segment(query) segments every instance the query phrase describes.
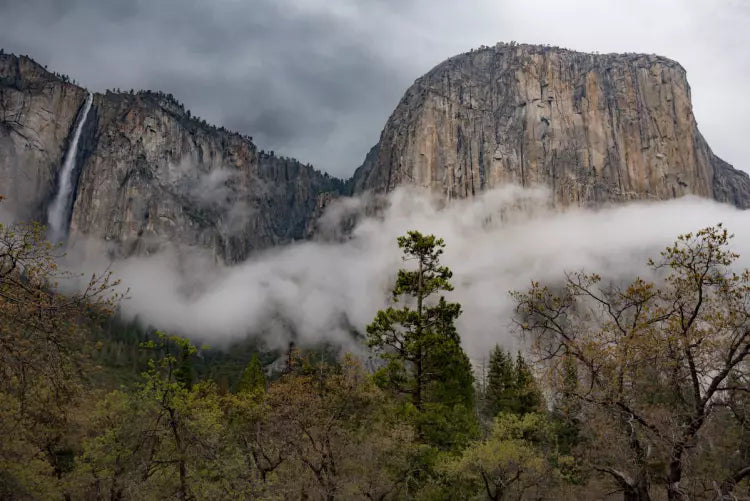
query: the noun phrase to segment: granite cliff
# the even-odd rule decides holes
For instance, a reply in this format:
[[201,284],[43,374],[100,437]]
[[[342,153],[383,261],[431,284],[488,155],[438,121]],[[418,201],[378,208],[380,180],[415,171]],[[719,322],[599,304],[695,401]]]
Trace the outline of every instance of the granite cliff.
[[354,193],[366,190],[387,191],[406,182],[440,191],[448,198],[469,196],[510,181],[526,186],[540,184],[550,187],[556,203],[564,205],[594,205],[638,199],[668,199],[691,193],[746,208],[750,207],[750,178],[714,155],[696,127],[685,70],[678,63],[662,57],[636,54],[587,54],[543,46],[500,44],[452,57],[416,81],[406,93],[388,121],[377,144],[354,175]]
[[85,90],[71,83],[64,76],[52,74],[28,58],[2,54],[0,58],[0,194],[6,198],[2,206],[22,219],[44,220],[57,172],[61,165],[79,109],[83,104],[87,94]]
[[[191,116],[173,97],[157,92],[117,93],[94,94],[93,105],[85,120],[78,151],[74,201],[70,218],[70,234],[104,239],[115,256],[154,252],[164,241],[210,248],[222,261],[235,262],[244,259],[253,251],[307,237],[324,198],[348,191],[345,183],[296,160],[259,151],[250,138],[209,125]],[[5,208],[21,218],[46,219],[46,208],[56,189],[56,179],[77,118],[88,93],[64,76],[52,74],[28,58],[0,54],[0,193],[7,197]]]
[[307,237],[308,229],[317,213],[318,199],[329,192],[342,193],[346,184],[295,160],[259,151],[248,137],[218,129],[191,118],[175,100],[161,94],[142,92],[135,94],[109,93],[95,96],[89,144],[85,145],[79,185],[71,221],[71,231],[115,241],[124,253],[145,253],[154,249],[164,240],[212,248],[219,257],[230,262],[240,261],[253,251]]
[[71,236],[86,235],[107,241],[112,255],[148,254],[167,241],[211,249],[219,261],[237,262],[257,250],[309,237],[323,208],[336,196],[367,191],[387,192],[402,184],[413,184],[441,192],[446,198],[467,197],[507,182],[548,186],[559,205],[594,205],[638,199],[666,199],[692,193],[745,208],[750,207],[750,177],[715,156],[699,132],[693,113],[685,70],[677,63],[663,57],[631,54],[594,55],[541,46],[497,44],[451,58],[417,80],[408,90],[388,121],[379,140],[350,181],[338,180],[296,160],[258,151],[251,138],[209,125],[195,117],[170,95],[157,92],[97,93],[85,118],[82,111],[88,93],[65,76],[51,73],[30,59],[0,53],[0,194],[7,198],[1,207],[19,218],[45,221],[62,163],[79,120],[83,120],[73,176],[73,201],[68,218]]

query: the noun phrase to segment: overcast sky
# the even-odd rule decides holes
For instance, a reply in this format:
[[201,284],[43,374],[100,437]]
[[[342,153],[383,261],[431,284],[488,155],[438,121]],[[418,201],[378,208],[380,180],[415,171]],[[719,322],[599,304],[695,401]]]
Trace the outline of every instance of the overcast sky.
[[557,45],[583,51],[656,53],[676,59],[687,69],[698,124],[716,154],[738,167],[750,171],[750,151],[745,128],[750,112],[750,0],[220,0],[0,0],[0,46],[11,52],[27,54],[54,70],[66,73],[91,90],[145,88],[174,93],[197,116],[253,136],[259,148],[276,151],[340,176],[349,176],[363,160],[407,86],[440,61],[471,48],[506,41]]

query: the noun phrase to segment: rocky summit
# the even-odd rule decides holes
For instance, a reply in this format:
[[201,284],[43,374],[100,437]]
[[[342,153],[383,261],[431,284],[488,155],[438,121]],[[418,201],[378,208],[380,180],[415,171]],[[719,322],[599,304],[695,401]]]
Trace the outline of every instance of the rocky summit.
[[442,192],[447,198],[468,197],[505,183],[549,186],[556,203],[564,205],[594,205],[638,199],[666,199],[693,194],[746,208],[750,207],[750,178],[714,155],[699,131],[692,110],[690,91],[685,70],[676,62],[659,56],[635,54],[589,54],[537,45],[499,44],[453,57],[434,68],[409,88],[388,121],[378,142],[354,176],[354,193],[370,190],[389,191],[406,182]]
[[500,44],[453,57],[417,80],[406,93],[385,126],[380,139],[350,181],[336,179],[296,160],[258,150],[251,138],[210,125],[194,117],[171,95],[153,91],[94,93],[89,113],[82,113],[89,93],[65,76],[52,73],[28,58],[0,54],[0,194],[7,198],[2,207],[20,218],[44,221],[57,189],[62,165],[75,136],[72,198],[66,220],[71,236],[88,236],[107,241],[113,255],[148,254],[166,242],[209,248],[220,261],[238,262],[257,250],[309,237],[322,208],[334,197],[368,191],[387,192],[404,183],[436,190],[448,198],[468,197],[505,183],[548,186],[559,205],[594,205],[640,199],[660,200],[693,194],[746,208],[750,207],[750,177],[715,156],[697,129],[685,70],[677,63],[663,57],[633,54],[594,55],[541,46]]
[[45,221],[47,208],[57,189],[57,179],[78,118],[84,121],[76,162],[74,202],[69,217],[71,236],[83,235],[107,241],[114,255],[148,254],[166,242],[210,248],[221,261],[234,262],[244,259],[253,251],[307,237],[323,202],[332,195],[349,191],[345,183],[296,160],[258,150],[249,137],[216,128],[192,116],[173,96],[155,92],[94,94],[93,105],[86,117],[78,117],[88,94],[64,76],[50,73],[29,58],[2,54],[0,58],[0,191],[7,199],[6,208],[21,218]]

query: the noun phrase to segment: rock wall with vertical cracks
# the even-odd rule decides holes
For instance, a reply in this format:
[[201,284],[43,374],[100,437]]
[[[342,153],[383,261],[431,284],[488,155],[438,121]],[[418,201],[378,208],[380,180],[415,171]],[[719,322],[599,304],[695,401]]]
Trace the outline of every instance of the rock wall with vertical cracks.
[[[112,256],[151,254],[167,243],[208,248],[219,261],[236,262],[261,249],[309,237],[313,221],[319,214],[322,201],[350,190],[345,182],[330,176],[296,160],[258,150],[249,137],[218,128],[196,118],[169,94],[144,91],[133,93],[97,93],[81,135],[74,174],[75,195],[71,218],[70,238],[87,237],[105,241]],[[54,196],[57,176],[74,130],[76,116],[86,97],[86,90],[71,83],[68,77],[49,72],[30,58],[4,54],[0,55],[0,193],[5,199],[0,208],[19,219],[45,221],[47,205]]]
[[388,191],[403,183],[414,184],[442,192],[446,198],[463,198],[508,182],[528,186],[541,184],[549,187],[558,205],[594,205],[638,199],[667,199],[689,194],[712,198],[744,208],[750,207],[750,177],[715,156],[699,132],[692,110],[690,91],[685,71],[678,63],[663,57],[637,54],[588,54],[543,46],[500,44],[452,57],[416,81],[406,93],[388,121],[377,144],[354,175],[353,193],[369,190]]

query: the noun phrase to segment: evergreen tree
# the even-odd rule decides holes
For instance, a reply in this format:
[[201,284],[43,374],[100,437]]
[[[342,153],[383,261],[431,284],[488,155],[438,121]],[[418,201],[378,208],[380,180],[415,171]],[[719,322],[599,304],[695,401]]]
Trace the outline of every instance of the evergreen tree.
[[485,397],[485,412],[488,417],[493,417],[502,411],[510,412],[512,406],[513,394],[516,383],[512,359],[508,353],[499,346],[496,345],[490,354],[489,367]]
[[440,265],[439,258],[443,251],[444,241],[432,235],[425,235],[412,230],[407,235],[398,238],[398,245],[404,252],[403,261],[416,261],[416,270],[400,269],[392,292],[394,302],[401,301],[404,305],[400,308],[390,307],[378,312],[374,320],[367,328],[368,344],[386,363],[375,375],[379,385],[400,394],[409,396],[418,416],[416,425],[423,439],[436,445],[449,448],[469,437],[475,428],[473,412],[473,377],[469,361],[460,345],[460,339],[453,323],[461,312],[459,304],[447,302],[440,293],[454,289],[449,281],[453,273],[446,267]]
[[485,402],[484,411],[486,416],[491,418],[502,412],[511,413],[520,415],[539,411],[542,406],[542,397],[530,369],[519,351],[515,363],[510,354],[498,346],[491,351],[487,387],[485,394]]
[[252,393],[252,392],[265,390],[266,384],[266,379],[257,353],[255,353],[246,367],[243,372],[240,380],[237,386],[237,393]]
[[437,331],[442,338],[436,339],[433,355],[426,358],[425,372],[435,374],[435,381],[431,389],[432,397],[447,405],[461,405],[469,408],[473,406],[474,400],[474,379],[471,364],[469,359],[460,346],[460,339],[453,322],[460,313],[460,306],[456,303],[447,303],[442,296],[438,302],[436,326]]
[[525,414],[533,412],[539,412],[543,406],[543,398],[529,366],[528,366],[520,351],[518,351],[515,368],[516,384],[516,412],[519,414]]
[[183,385],[187,389],[191,389],[196,377],[195,370],[193,363],[193,357],[196,352],[196,348],[188,343],[183,343],[180,348],[180,356],[174,373],[174,377],[176,382]]
[[554,402],[552,409],[552,419],[555,424],[556,432],[561,450],[565,453],[571,453],[574,447],[580,443],[580,427],[579,414],[581,410],[581,405],[575,396],[578,388],[578,373],[575,361],[569,354],[563,359],[561,381],[560,385],[561,389]]

